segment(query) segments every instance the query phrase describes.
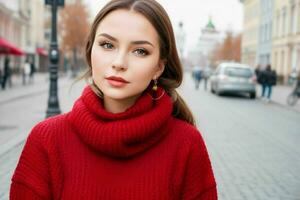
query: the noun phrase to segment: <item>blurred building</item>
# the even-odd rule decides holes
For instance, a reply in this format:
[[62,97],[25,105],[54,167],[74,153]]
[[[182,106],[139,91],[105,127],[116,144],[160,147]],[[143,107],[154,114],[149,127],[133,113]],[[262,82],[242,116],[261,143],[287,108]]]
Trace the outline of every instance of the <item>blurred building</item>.
[[29,6],[28,14],[29,16],[29,26],[27,26],[26,35],[27,40],[26,47],[26,51],[27,55],[31,57],[34,62],[37,69],[38,70],[47,69],[48,61],[47,52],[48,46],[46,41],[44,31],[45,33],[45,1],[37,0],[26,0],[26,2]]
[[184,52],[185,48],[184,50],[185,45],[186,35],[183,25],[183,22],[179,22],[178,27],[175,34],[177,48],[181,61],[183,61],[184,57]]
[[300,71],[300,0],[276,0],[275,3],[273,13],[273,27],[274,25],[273,32],[272,56],[272,60],[273,66],[277,72],[280,76],[286,82],[289,74],[293,71]]
[[240,0],[244,5],[244,30],[242,42],[242,62],[246,63],[252,66],[259,64],[265,65],[270,63],[275,70],[276,70],[280,80],[286,82],[289,75],[292,71],[300,71],[300,0]]
[[248,64],[248,65],[253,66],[257,65],[258,61],[258,56],[257,58],[258,50],[258,42],[259,32],[260,20],[259,22],[260,14],[260,0],[240,0],[244,5],[244,28],[242,42],[242,54],[241,58],[242,62]]
[[257,52],[258,62],[263,66],[265,66],[271,62],[272,46],[272,25],[273,11],[274,1],[272,0],[264,0],[260,1],[260,9],[259,32],[258,41],[259,39]]
[[199,38],[198,45],[200,53],[203,57],[202,64],[202,66],[208,66],[210,65],[209,61],[209,57],[211,53],[216,47],[216,46],[220,41],[220,32],[216,30],[215,26],[210,16],[207,24],[201,31],[201,37]]
[[2,38],[13,44],[24,51],[25,55],[20,57],[11,56],[13,70],[19,72],[22,70],[22,66],[26,58],[30,59],[31,61],[35,63],[35,67],[39,68],[43,59],[47,56],[47,51],[45,50],[44,29],[44,1],[40,0],[0,0],[0,34]]
[[221,41],[221,37],[220,33],[216,28],[210,16],[205,27],[201,29],[201,34],[199,38],[197,43],[196,48],[195,48],[189,52],[189,59],[192,64],[193,65],[197,65],[203,67],[209,66],[210,65],[209,58],[211,53],[219,42]]
[[[29,17],[27,11],[29,6],[24,1],[16,0],[9,0],[11,1],[4,0],[0,0],[0,37],[4,40],[8,42],[18,48],[24,51],[26,46],[26,28],[28,25],[28,21]],[[14,71],[18,71],[22,62],[22,57],[11,56],[11,66]],[[4,60],[4,56],[0,56],[0,67],[2,67]]]

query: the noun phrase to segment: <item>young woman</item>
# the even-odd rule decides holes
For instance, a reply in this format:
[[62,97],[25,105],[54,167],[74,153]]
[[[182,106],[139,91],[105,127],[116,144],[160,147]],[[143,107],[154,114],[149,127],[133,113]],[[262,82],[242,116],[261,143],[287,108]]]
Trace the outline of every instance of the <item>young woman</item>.
[[182,68],[177,54],[173,32],[170,21],[164,9],[155,0],[112,0],[99,13],[93,23],[86,47],[86,56],[88,67],[86,78],[91,79],[91,84],[84,89],[82,96],[78,99],[69,113],[47,119],[34,127],[28,138],[12,180],[10,198],[26,200],[39,199],[133,200],[217,200],[216,185],[208,154],[202,137],[194,125],[194,119],[189,109],[175,90],[182,82]]

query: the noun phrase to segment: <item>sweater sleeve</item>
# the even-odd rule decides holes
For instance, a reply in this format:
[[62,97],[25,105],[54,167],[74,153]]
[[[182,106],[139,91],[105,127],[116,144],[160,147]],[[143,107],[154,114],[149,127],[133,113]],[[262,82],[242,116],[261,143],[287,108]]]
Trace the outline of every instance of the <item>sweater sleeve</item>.
[[189,158],[187,165],[184,179],[183,192],[183,196],[182,200],[217,200],[217,193],[216,184],[213,173],[207,150],[204,142],[200,134],[198,132],[196,138],[192,143]]
[[49,166],[46,152],[44,147],[42,143],[42,137],[40,133],[37,128],[34,128],[28,138],[24,147],[20,158],[17,166],[13,175],[10,190],[10,200],[30,200],[51,199],[50,187],[49,180]]

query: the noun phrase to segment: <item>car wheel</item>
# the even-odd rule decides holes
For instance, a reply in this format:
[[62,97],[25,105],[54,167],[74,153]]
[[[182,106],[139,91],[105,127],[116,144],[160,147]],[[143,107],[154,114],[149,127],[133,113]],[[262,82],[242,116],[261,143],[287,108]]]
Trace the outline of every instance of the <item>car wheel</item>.
[[253,99],[257,98],[256,97],[256,93],[255,92],[251,92],[250,94],[250,98]]

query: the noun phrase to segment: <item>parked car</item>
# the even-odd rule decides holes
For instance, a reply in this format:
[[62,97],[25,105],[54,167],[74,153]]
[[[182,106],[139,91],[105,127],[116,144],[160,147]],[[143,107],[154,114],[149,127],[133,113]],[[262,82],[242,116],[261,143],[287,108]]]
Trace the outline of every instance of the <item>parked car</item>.
[[244,64],[237,63],[233,63],[229,62],[231,63],[221,63],[213,74],[210,79],[211,87],[211,92],[220,95],[226,93],[245,93],[249,94],[249,97],[253,99],[256,97],[256,79],[254,71],[252,68]]

